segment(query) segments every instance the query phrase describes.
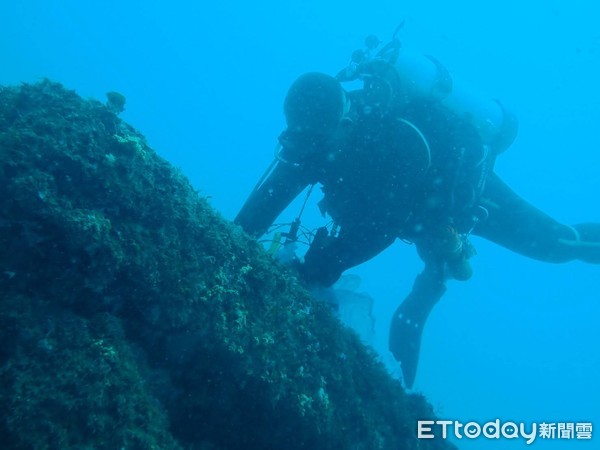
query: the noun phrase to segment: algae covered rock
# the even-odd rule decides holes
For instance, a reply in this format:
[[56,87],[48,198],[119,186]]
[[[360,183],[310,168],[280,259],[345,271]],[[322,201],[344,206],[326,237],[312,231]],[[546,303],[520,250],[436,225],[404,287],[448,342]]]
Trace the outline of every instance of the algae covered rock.
[[140,134],[116,116],[114,110],[94,100],[85,100],[58,84],[46,80],[36,84],[0,88],[0,378],[0,433],[9,448],[178,449],[421,449],[450,448],[444,441],[416,440],[416,420],[434,416],[422,398],[407,395],[352,332],[342,326],[326,306],[314,301],[290,273],[280,268],[241,230],[222,219],[175,168],[155,154]]

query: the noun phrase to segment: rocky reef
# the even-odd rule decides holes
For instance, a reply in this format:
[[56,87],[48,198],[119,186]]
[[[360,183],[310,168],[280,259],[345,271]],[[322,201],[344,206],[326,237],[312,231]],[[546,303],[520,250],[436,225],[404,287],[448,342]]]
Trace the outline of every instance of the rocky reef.
[[0,89],[0,434],[3,448],[44,449],[386,449],[452,449],[446,442],[416,439],[416,420],[434,417],[431,409],[421,396],[407,394],[352,332],[339,323],[327,306],[313,300],[290,272],[278,266],[255,241],[217,214],[181,173],[154,152],[141,134],[117,117],[115,109],[96,100],[85,100],[55,82],[47,81]]

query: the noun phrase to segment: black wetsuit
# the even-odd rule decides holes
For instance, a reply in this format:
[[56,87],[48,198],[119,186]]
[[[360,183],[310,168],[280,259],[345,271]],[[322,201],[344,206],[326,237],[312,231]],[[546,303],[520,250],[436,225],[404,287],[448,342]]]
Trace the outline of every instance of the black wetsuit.
[[[353,93],[353,109],[333,140],[325,145],[283,148],[280,161],[262,184],[247,200],[234,221],[256,237],[264,234],[277,217],[306,186],[316,183],[322,184],[324,196],[322,206],[341,228],[337,238],[315,240],[306,255],[300,272],[308,282],[331,286],[346,269],[369,260],[400,238],[416,242],[422,257],[429,251],[431,236],[448,224],[461,233],[472,232],[521,254],[544,261],[559,262],[578,259],[600,264],[600,245],[578,246],[577,239],[600,242],[600,225],[593,224],[571,227],[560,224],[520,198],[491,171],[495,156],[488,153],[475,130],[457,117],[437,104],[423,101],[404,107],[400,113],[379,114],[363,103],[360,93]],[[483,205],[489,212],[489,218],[476,224],[472,220],[474,207]]]
[[569,226],[558,222],[520,197],[494,173],[488,177],[480,202],[489,212],[489,217],[474,228],[473,233],[522,255],[545,262],[560,263],[576,260],[594,264],[600,264],[600,223],[586,223]]

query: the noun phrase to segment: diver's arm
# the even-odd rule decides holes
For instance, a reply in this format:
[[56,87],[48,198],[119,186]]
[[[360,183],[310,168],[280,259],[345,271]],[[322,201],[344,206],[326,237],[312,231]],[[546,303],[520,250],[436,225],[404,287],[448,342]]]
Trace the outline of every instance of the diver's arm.
[[277,217],[289,204],[309,183],[308,177],[304,167],[281,161],[277,161],[274,167],[261,184],[258,185],[250,195],[233,222],[239,225],[248,233],[256,237],[264,235]]

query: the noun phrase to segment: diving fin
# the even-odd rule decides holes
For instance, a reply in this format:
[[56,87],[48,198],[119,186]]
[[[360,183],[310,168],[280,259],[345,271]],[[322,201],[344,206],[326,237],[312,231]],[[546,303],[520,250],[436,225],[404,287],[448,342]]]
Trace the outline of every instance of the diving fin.
[[435,271],[431,271],[427,268],[416,278],[411,292],[396,310],[392,318],[389,337],[389,349],[396,360],[400,363],[406,387],[410,389],[414,383],[417,371],[422,332],[427,319],[434,306],[442,296],[446,289],[443,279],[437,276]]

